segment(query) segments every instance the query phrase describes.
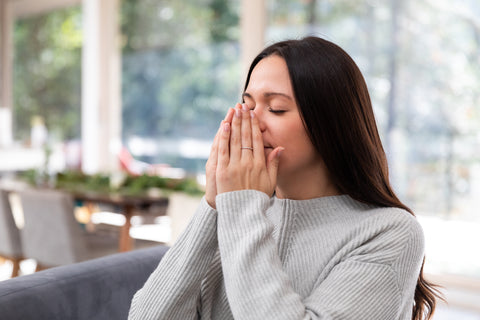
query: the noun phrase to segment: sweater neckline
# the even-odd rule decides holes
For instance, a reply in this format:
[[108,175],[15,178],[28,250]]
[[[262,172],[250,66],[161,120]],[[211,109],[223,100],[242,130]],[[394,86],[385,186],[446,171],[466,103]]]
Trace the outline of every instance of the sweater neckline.
[[304,200],[280,199],[274,196],[271,199],[271,204],[266,214],[268,218],[273,224],[277,226],[281,225],[288,220],[297,218],[303,220],[308,220],[312,218],[317,219],[321,219],[327,221],[333,219],[341,219],[345,217],[341,212],[345,213],[358,212],[367,210],[375,207],[376,206],[363,203],[353,199],[349,195],[343,194],[345,195],[328,196]]
[[321,208],[326,210],[331,209],[347,208],[350,209],[359,209],[371,207],[371,205],[366,204],[353,199],[347,193],[342,195],[338,195],[321,197],[309,199],[301,200],[297,200],[285,198],[278,198],[275,196],[272,197],[273,204],[283,206],[288,205],[288,207],[294,210],[297,209],[302,210],[315,209],[319,209]]

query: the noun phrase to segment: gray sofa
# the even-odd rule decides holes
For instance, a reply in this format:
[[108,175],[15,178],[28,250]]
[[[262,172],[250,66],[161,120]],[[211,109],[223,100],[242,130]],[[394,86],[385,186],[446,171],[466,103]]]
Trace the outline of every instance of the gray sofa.
[[168,248],[164,246],[157,246],[149,248],[113,255],[83,262],[54,268],[0,282],[0,319],[11,320],[43,320],[50,320],[83,319],[88,320],[127,319],[131,300],[135,292],[142,287],[148,277],[156,267]]

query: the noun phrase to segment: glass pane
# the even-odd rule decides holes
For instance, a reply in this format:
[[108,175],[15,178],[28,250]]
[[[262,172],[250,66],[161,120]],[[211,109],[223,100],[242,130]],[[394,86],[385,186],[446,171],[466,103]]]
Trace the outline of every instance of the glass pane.
[[480,257],[472,254],[480,240],[477,231],[480,227],[480,217],[477,212],[480,205],[480,133],[480,61],[479,57],[480,47],[480,2],[464,0],[452,2],[423,0],[361,1],[344,0],[340,1],[312,0],[305,1],[269,0],[269,15],[266,36],[269,42],[315,34],[339,44],[354,58],[367,80],[382,138],[389,160],[392,182],[400,198],[415,211],[424,227],[427,240],[428,272],[454,273],[480,277]]
[[82,41],[81,18],[81,10],[79,6],[66,9],[59,10],[43,15],[26,18],[15,21],[14,30],[14,65],[13,72],[14,104],[14,135],[15,139],[31,145],[42,144],[43,137],[42,132],[42,122],[48,131],[49,139],[55,142],[80,138],[81,100],[81,47]]
[[191,172],[203,172],[213,138],[220,123],[229,107],[233,107],[240,97],[239,30],[238,5],[236,1],[221,0],[209,1],[176,1],[148,0],[142,1],[122,0],[122,28],[123,38],[122,63],[123,135],[124,142],[131,153],[138,159],[151,163],[163,163],[173,167],[179,167]]

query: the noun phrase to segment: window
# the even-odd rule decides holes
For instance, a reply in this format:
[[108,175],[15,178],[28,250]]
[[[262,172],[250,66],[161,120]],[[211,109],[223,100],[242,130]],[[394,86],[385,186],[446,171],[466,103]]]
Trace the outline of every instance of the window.
[[403,0],[381,1],[310,1],[270,0],[268,4],[269,19],[266,36],[268,42],[311,34],[322,36],[340,45],[353,57],[362,71],[369,87],[379,128],[389,161],[392,182],[400,198],[415,211],[424,227],[427,238],[428,271],[480,276],[480,259],[471,253],[477,249],[473,246],[480,241],[475,235],[480,222],[478,214],[480,187],[480,136],[478,132],[480,125],[480,60],[477,55],[480,50],[480,3],[473,1],[458,1],[453,4],[449,2],[424,0],[419,1]]
[[126,0],[122,1],[122,31],[123,35],[122,68],[123,140],[131,152],[138,158],[151,163],[164,163],[174,167],[181,167],[190,172],[202,172],[209,154],[211,142],[220,123],[229,107],[233,107],[240,97],[240,65],[238,13],[239,9],[236,1],[221,0],[209,1],[173,1],[147,0],[143,1]]
[[14,102],[13,123],[15,140],[30,144],[32,124],[38,125],[43,122],[49,132],[50,138],[58,142],[66,140],[80,138],[81,100],[81,49],[82,41],[81,18],[81,8],[77,6],[52,12],[47,14],[16,20],[14,27],[14,43],[13,92]]

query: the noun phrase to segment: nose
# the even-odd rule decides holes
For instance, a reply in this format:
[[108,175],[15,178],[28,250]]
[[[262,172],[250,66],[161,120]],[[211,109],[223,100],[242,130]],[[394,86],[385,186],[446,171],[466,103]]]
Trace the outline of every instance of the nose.
[[253,110],[254,114],[255,112],[255,116],[258,120],[259,126],[260,131],[263,133],[266,129],[266,125],[263,112],[261,108],[259,108],[255,107]]

